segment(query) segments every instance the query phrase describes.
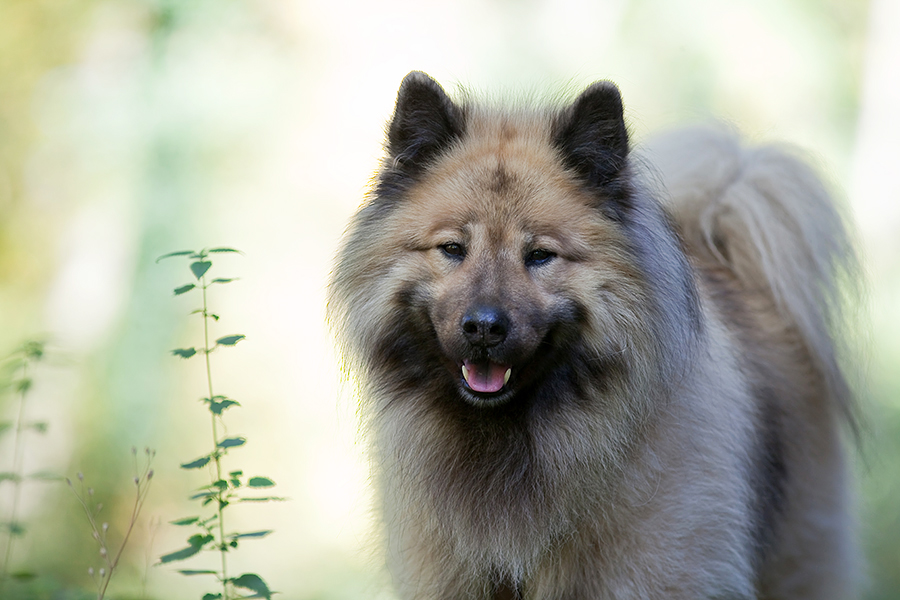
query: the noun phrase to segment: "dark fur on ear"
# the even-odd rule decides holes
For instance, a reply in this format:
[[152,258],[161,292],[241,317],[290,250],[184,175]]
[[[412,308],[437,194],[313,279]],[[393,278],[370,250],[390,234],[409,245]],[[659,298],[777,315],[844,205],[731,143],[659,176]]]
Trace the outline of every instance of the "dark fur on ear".
[[399,169],[407,176],[416,176],[455,140],[462,136],[464,129],[464,117],[462,109],[453,103],[439,84],[423,72],[413,71],[404,78],[399,91],[394,114],[388,129],[388,153],[394,164],[394,169]]
[[553,128],[553,142],[562,154],[565,166],[576,174],[588,188],[601,193],[604,198],[613,201],[612,216],[619,218],[626,191],[619,176],[626,166],[629,149],[628,135],[624,120],[622,99],[618,89],[612,82],[600,81],[591,85],[567,108],[558,115]]

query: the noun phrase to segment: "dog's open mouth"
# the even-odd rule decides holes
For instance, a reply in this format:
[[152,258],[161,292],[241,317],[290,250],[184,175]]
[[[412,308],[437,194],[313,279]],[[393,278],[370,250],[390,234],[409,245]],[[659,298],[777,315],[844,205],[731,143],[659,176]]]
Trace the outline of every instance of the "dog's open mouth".
[[470,390],[484,394],[495,394],[502,391],[510,379],[512,372],[511,367],[488,360],[484,361],[478,361],[464,360],[461,368],[464,381]]

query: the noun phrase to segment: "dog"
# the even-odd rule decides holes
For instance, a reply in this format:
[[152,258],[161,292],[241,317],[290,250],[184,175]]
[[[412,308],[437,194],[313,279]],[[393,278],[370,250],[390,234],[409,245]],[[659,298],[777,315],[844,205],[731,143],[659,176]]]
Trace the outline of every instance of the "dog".
[[674,133],[643,150],[632,149],[619,90],[610,82],[595,82],[564,107],[509,109],[452,100],[437,82],[419,71],[404,78],[387,131],[386,156],[364,204],[350,223],[329,284],[328,313],[349,371],[358,383],[386,535],[387,562],[400,598],[421,600],[776,599],[851,599],[859,582],[846,448],[857,413],[839,333],[847,291],[855,285],[856,261],[848,227],[817,174],[791,151],[775,147],[744,148],[733,134],[712,129]]

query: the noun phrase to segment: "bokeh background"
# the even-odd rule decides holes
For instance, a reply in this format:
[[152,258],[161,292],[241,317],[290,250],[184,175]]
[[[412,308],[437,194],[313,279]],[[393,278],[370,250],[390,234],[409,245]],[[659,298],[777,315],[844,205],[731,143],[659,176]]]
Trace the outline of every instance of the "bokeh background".
[[[554,96],[606,77],[620,84],[636,141],[662,128],[717,118],[733,124],[755,141],[784,141],[806,147],[856,217],[869,283],[858,328],[868,426],[858,464],[860,520],[870,573],[869,599],[900,598],[900,151],[900,3],[892,0],[474,0],[441,2],[412,0],[0,0],[0,356],[29,339],[46,339],[48,352],[36,369],[26,408],[27,420],[46,422],[48,430],[25,435],[25,473],[85,474],[116,537],[127,524],[133,495],[131,446],[157,449],[151,493],[109,595],[116,598],[198,598],[215,588],[208,579],[181,576],[170,566],[152,566],[161,554],[184,547],[184,532],[167,522],[198,513],[186,497],[203,483],[203,474],[177,467],[207,451],[209,433],[201,362],[171,357],[170,349],[201,343],[195,295],[173,296],[172,289],[192,280],[184,259],[154,260],[165,252],[225,245],[245,254],[217,256],[212,273],[240,280],[211,290],[212,309],[222,316],[212,335],[245,334],[248,339],[212,357],[216,388],[244,405],[227,413],[228,432],[246,436],[248,444],[229,455],[229,467],[271,477],[287,503],[236,506],[230,519],[236,529],[275,529],[267,539],[247,542],[231,558],[231,572],[257,571],[286,599],[386,598],[367,486],[367,470],[352,397],[342,386],[338,363],[324,320],[324,289],[343,226],[361,201],[380,156],[383,132],[400,80],[411,69],[426,70],[453,91],[460,85],[491,97]],[[32,569],[39,577],[4,589],[9,598],[83,598],[94,592],[87,568],[101,563],[77,499],[63,482],[26,481],[20,511],[27,533],[15,543],[10,569]],[[12,469],[12,434],[0,430],[0,472]],[[16,419],[18,400],[8,389],[0,399],[0,422]],[[8,520],[13,490],[10,481],[0,481],[0,521]],[[177,567],[214,568],[214,556],[201,556]]]

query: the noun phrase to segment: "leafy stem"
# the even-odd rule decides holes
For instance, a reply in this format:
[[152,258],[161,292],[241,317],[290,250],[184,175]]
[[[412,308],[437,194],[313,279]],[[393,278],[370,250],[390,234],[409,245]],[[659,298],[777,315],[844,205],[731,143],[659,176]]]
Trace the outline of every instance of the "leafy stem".
[[[21,533],[22,529],[18,522],[18,511],[21,495],[21,486],[22,466],[24,451],[23,434],[24,417],[28,385],[20,385],[18,412],[14,436],[14,454],[12,470],[13,492],[13,498],[8,526],[8,533],[2,573],[2,579],[6,581],[9,571],[9,565],[16,539]],[[21,368],[22,382],[28,381],[28,362],[24,360]]]
[[12,468],[10,472],[0,474],[0,480],[10,480],[13,485],[12,500],[9,521],[4,524],[7,531],[7,540],[0,579],[0,592],[11,574],[9,570],[16,539],[24,534],[25,529],[18,520],[22,483],[25,478],[23,470],[25,443],[24,445],[25,433],[28,428],[43,433],[46,429],[46,423],[28,423],[25,418],[28,393],[32,385],[29,369],[31,363],[39,361],[44,357],[44,343],[35,341],[29,341],[22,345],[18,350],[5,360],[5,367],[12,372],[9,383],[18,395],[18,408],[14,431]]
[[210,356],[217,348],[234,346],[246,337],[242,334],[225,335],[211,342],[210,333],[211,321],[218,322],[220,317],[209,310],[208,290],[212,285],[233,282],[232,278],[209,278],[213,254],[238,252],[230,248],[211,248],[197,252],[188,250],[170,253],[159,258],[183,257],[188,259],[193,281],[173,289],[176,296],[200,290],[201,306],[190,313],[200,315],[203,320],[203,346],[182,348],[171,351],[174,355],[188,360],[200,353],[204,354],[206,374],[206,397],[202,399],[209,409],[213,446],[212,451],[194,460],[181,464],[181,468],[188,470],[207,468],[211,481],[189,497],[205,507],[215,502],[213,514],[183,518],[170,522],[177,526],[195,527],[200,530],[188,537],[186,547],[160,557],[160,564],[186,560],[204,551],[218,551],[220,558],[220,569],[182,569],[180,573],[190,576],[199,575],[214,576],[221,586],[221,592],[205,594],[202,600],[232,600],[238,597],[237,588],[252,591],[253,595],[239,597],[271,599],[272,593],[262,578],[251,572],[236,577],[228,575],[227,553],[238,548],[242,541],[266,537],[272,530],[245,532],[226,532],[225,509],[234,502],[262,502],[284,500],[273,496],[254,497],[245,495],[245,491],[275,486],[271,479],[259,476],[246,478],[242,470],[233,470],[225,474],[224,459],[230,449],[244,446],[246,438],[239,436],[228,437],[223,418],[224,410],[241,405],[236,401],[214,391]]

